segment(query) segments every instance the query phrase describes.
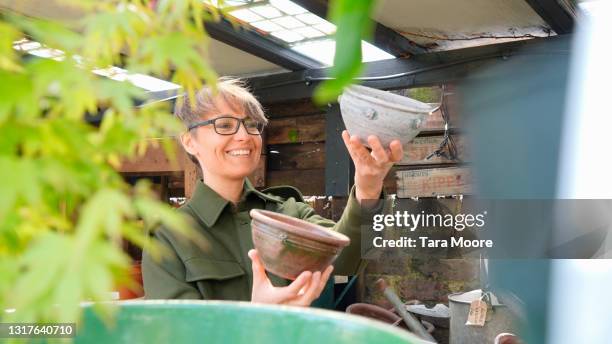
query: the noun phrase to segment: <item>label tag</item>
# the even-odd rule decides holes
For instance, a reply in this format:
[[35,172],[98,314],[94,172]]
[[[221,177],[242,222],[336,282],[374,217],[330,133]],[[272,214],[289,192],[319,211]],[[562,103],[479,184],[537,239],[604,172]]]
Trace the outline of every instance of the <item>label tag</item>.
[[486,318],[487,312],[487,305],[485,301],[479,300],[475,300],[471,302],[468,316],[467,321],[465,325],[472,326],[484,326]]

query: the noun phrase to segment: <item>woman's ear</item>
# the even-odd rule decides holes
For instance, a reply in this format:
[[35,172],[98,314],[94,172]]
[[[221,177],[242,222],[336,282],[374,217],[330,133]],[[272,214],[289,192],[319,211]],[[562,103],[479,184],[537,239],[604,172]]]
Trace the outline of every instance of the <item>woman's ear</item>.
[[195,142],[194,138],[191,133],[189,131],[182,133],[180,136],[180,140],[183,147],[185,151],[191,155],[196,156]]

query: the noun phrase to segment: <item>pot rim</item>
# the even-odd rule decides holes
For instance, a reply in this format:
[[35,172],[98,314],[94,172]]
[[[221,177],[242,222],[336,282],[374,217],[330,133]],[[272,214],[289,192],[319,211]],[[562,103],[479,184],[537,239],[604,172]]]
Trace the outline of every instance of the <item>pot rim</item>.
[[[434,112],[440,107],[439,103],[434,106],[427,103],[421,103],[426,104],[429,108],[428,110],[411,108],[399,102],[408,100],[414,102],[420,102],[416,100],[380,90],[358,85],[351,85],[344,90],[344,93],[364,101],[375,104],[382,107],[394,109],[399,111],[412,113],[414,115],[430,115]],[[367,93],[379,94],[384,97],[397,99],[398,103],[392,103],[375,97]],[[366,92],[360,92],[360,90],[364,91]]]
[[[336,246],[344,247],[350,245],[350,239],[345,235],[315,224],[283,214],[261,209],[252,209],[249,213],[252,219],[259,222],[266,223],[299,237],[302,237]],[[308,229],[301,228],[297,224],[307,227]],[[286,220],[286,223],[278,219],[278,218]]]

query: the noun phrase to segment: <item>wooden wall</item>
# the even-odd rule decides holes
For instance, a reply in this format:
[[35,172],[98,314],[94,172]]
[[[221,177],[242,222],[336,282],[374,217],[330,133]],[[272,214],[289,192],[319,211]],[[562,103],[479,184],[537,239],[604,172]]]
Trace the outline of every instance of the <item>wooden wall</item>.
[[[315,197],[325,195],[325,118],[326,108],[317,107],[309,100],[287,103],[263,104],[270,121],[265,133],[261,164],[251,179],[258,188],[279,185],[292,185],[301,190],[311,204],[320,215],[336,220],[340,217],[346,203],[346,197]],[[447,99],[450,118],[450,127],[458,149],[460,161],[450,161],[442,157],[425,158],[436,149],[443,138],[444,122],[439,110],[429,117],[418,137],[406,147],[403,160],[393,168],[385,180],[384,189],[389,194],[396,194],[400,197],[433,197],[458,194],[468,194],[472,192],[471,180],[472,176],[469,166],[470,159],[468,150],[469,140],[461,131],[461,123],[456,102],[452,94]],[[359,282],[360,300],[389,306],[383,297],[372,287],[376,279],[383,277],[395,288],[404,300],[416,299],[433,302],[444,302],[448,293],[473,289],[477,280],[477,262],[459,259],[451,260],[433,260],[427,261],[386,257],[384,262],[370,262]],[[144,156],[135,160],[124,162],[120,169],[126,176],[140,176],[163,175],[162,182],[168,185],[160,187],[169,196],[189,196],[198,175],[196,166],[188,159],[181,149],[177,149],[179,156],[177,164],[172,164],[161,148],[151,147]]]
[[[269,104],[265,105],[270,122],[266,134],[266,153],[268,157],[266,186],[287,184],[296,186],[306,195],[325,195],[325,108],[319,108],[307,99],[299,102]],[[385,181],[385,191],[390,194],[396,194],[400,197],[420,197],[466,193],[471,192],[471,175],[468,170],[459,166],[459,162],[435,156],[430,159],[426,159],[429,154],[436,150],[443,138],[444,124],[440,110],[427,119],[419,136],[405,147],[404,159],[392,169]],[[447,100],[453,136],[459,152],[459,159],[464,162],[468,162],[467,141],[464,135],[457,133],[460,126],[456,102],[451,88]]]
[[[305,196],[323,196],[325,192],[325,107],[318,107],[308,100],[287,103],[263,104],[270,121],[264,136],[264,144],[260,166],[251,178],[252,182],[259,188],[280,185],[292,185],[301,190]],[[427,120],[419,136],[405,147],[404,159],[392,169],[385,181],[385,191],[389,194],[396,194],[400,197],[427,197],[460,193],[465,194],[471,192],[471,173],[464,165],[470,161],[466,147],[469,143],[465,135],[459,133],[460,123],[454,98],[452,94],[446,98],[451,121],[450,125],[458,150],[461,163],[434,156],[430,159],[426,159],[438,146],[443,139],[444,125],[440,111],[435,112]],[[176,164],[167,158],[161,146],[150,146],[145,155],[130,161],[125,161],[119,170],[125,174],[138,176],[157,175],[168,176],[168,189],[171,196],[189,195],[197,177],[197,168],[187,157],[179,146],[175,144],[177,155]]]
[[313,196],[324,196],[325,189],[325,108],[317,107],[309,99],[298,102],[270,104],[264,105],[267,115],[270,119],[265,138],[268,161],[266,173],[266,186],[289,185],[297,187],[304,195]]

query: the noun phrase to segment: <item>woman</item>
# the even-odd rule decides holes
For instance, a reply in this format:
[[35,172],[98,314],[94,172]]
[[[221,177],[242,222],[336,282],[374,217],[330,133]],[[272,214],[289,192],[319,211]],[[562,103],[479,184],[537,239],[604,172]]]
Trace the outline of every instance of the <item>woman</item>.
[[322,273],[305,271],[292,282],[267,273],[252,243],[249,212],[253,208],[267,209],[303,219],[342,232],[351,238],[351,245],[346,248],[334,264],[336,271],[344,276],[354,274],[360,262],[360,238],[361,202],[366,199],[377,199],[381,197],[383,180],[393,164],[402,158],[402,148],[399,141],[393,141],[386,151],[375,136],[368,137],[368,142],[373,149],[371,153],[363,146],[358,137],[351,137],[346,131],[341,134],[355,165],[355,183],[341,219],[336,223],[316,215],[313,209],[304,202],[299,191],[291,187],[274,187],[261,192],[255,189],[247,178],[257,167],[262,149],[262,131],[267,122],[260,104],[238,79],[221,79],[217,86],[217,93],[206,87],[197,92],[193,101],[184,97],[177,105],[175,112],[189,130],[181,135],[181,144],[191,157],[195,159],[202,169],[203,181],[199,181],[192,197],[180,210],[193,219],[194,226],[207,244],[203,247],[177,236],[162,227],[154,233],[159,243],[168,247],[170,252],[159,261],[153,260],[146,250],[143,255],[143,274],[145,297],[155,299],[208,299],[239,300],[263,303],[309,306],[320,295],[334,267],[330,266]]

